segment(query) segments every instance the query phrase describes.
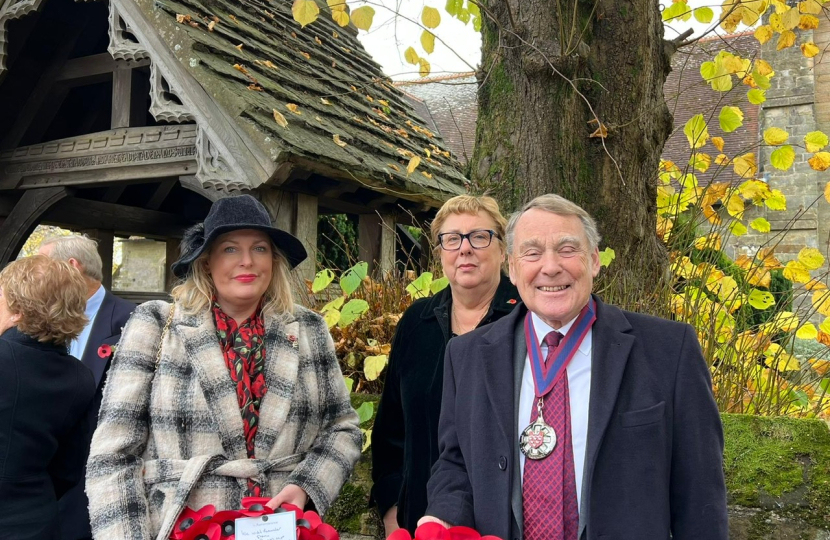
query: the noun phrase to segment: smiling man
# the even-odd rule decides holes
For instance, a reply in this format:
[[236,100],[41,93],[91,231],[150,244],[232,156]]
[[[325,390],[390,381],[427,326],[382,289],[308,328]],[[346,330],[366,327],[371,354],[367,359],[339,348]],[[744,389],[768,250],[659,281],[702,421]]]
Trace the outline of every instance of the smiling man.
[[438,436],[440,456],[428,485],[429,505],[423,520],[474,527],[482,534],[517,540],[576,540],[623,539],[724,540],[728,538],[725,488],[722,467],[723,434],[706,364],[693,329],[688,325],[620,310],[590,294],[599,269],[599,237],[595,222],[583,209],[558,195],[539,196],[511,217],[507,230],[510,276],[524,303],[502,320],[450,341],[445,358],[443,400]]

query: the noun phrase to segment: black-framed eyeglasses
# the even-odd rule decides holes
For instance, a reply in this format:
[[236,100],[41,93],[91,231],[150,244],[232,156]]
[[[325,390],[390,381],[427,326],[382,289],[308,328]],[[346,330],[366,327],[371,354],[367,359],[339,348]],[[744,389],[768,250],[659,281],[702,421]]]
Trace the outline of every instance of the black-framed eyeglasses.
[[438,238],[441,248],[447,251],[456,251],[460,249],[465,238],[467,239],[471,247],[475,249],[481,249],[489,247],[494,236],[498,238],[497,232],[491,230],[474,230],[465,234],[449,232],[439,234]]

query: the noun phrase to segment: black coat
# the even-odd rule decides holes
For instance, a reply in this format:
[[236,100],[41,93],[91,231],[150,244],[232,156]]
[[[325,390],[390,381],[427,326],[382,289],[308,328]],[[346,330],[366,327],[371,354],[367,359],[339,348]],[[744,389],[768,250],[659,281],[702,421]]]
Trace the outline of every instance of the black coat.
[[[437,434],[443,381],[443,365],[445,349],[450,337],[451,291],[449,286],[437,295],[414,302],[405,312],[397,327],[392,346],[385,385],[372,433],[372,474],[374,483],[372,495],[382,516],[394,505],[398,505],[398,524],[414,533],[418,519],[423,516],[427,506],[426,484],[430,477],[430,471],[438,456]],[[503,275],[488,312],[478,326],[494,322],[512,311],[519,298],[517,290]]]
[[[104,385],[106,380],[106,373],[110,366],[111,356],[103,359],[98,352],[99,347],[104,344],[114,347],[118,343],[123,328],[135,308],[135,304],[106,291],[104,298],[93,322],[89,337],[81,361],[92,371],[96,387],[95,396],[87,411],[88,421],[91,428],[87,434],[79,435],[88,451],[91,443],[91,439],[98,422],[98,413],[101,405]],[[88,500],[84,490],[84,482],[80,482],[62,497],[59,503],[61,540],[75,540],[92,537],[88,512]],[[79,473],[83,479],[85,464],[81,464]]]
[[[597,319],[593,326],[591,378],[587,440],[580,515],[580,540],[599,540],[728,540],[726,494],[722,464],[723,436],[719,414],[712,394],[710,374],[692,326],[621,310],[597,300]],[[519,468],[517,400],[526,353],[523,318],[527,311],[523,306],[491,326],[463,335],[449,344],[445,360],[443,399],[439,430],[440,455],[428,485],[429,505],[427,513],[456,525],[474,527],[479,533],[509,539],[522,539],[523,506]]]
[[58,538],[58,512],[57,499],[81,480],[89,448],[87,443],[89,434],[87,411],[96,390],[91,371],[75,358],[69,355],[64,347],[39,342],[12,327],[0,336],[0,540],[50,540]]

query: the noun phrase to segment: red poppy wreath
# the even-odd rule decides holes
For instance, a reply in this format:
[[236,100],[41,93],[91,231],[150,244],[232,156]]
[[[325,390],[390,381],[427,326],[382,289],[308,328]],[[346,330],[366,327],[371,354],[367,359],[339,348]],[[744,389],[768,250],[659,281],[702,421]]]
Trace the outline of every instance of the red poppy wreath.
[[[483,536],[471,528],[460,526],[456,526],[447,528],[438,523],[432,522],[422,524],[416,529],[414,540],[501,540],[498,536]],[[407,529],[398,529],[389,536],[386,540],[413,540]]]

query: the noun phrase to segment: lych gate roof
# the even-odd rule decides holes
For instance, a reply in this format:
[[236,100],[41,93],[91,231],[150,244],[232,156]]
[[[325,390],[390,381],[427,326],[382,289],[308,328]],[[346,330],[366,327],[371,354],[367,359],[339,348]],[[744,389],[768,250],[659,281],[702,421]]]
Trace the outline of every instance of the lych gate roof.
[[[141,11],[176,58],[253,145],[253,152],[274,165],[269,181],[278,185],[290,179],[295,170],[313,171],[330,177],[358,183],[403,198],[434,204],[464,191],[465,178],[459,171],[460,164],[447,152],[441,139],[417,116],[398,90],[390,84],[356,39],[356,29],[336,26],[324,6],[318,20],[302,30],[291,16],[291,1],[269,2],[254,0],[155,1],[139,0]],[[407,165],[413,156],[419,156],[422,162],[414,172],[407,174]],[[176,81],[173,75],[167,82],[176,93]],[[116,3],[133,0],[112,0]]]

